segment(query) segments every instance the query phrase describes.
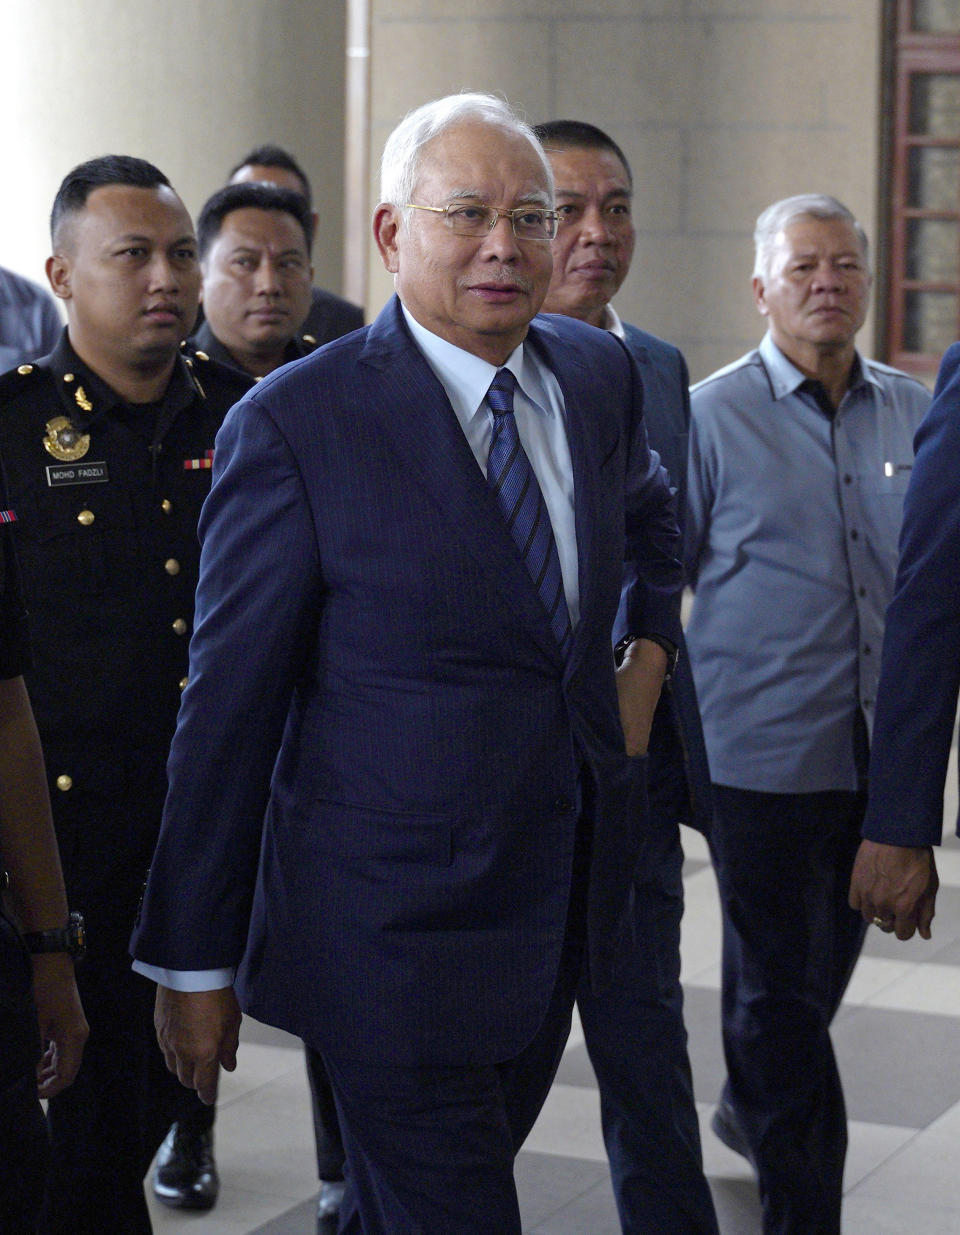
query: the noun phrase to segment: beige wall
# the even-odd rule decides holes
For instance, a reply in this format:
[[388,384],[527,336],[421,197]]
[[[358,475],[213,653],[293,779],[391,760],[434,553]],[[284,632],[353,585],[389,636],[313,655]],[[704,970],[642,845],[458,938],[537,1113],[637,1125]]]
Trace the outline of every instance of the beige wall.
[[311,178],[321,217],[315,261],[317,281],[336,289],[341,282],[344,58],[344,11],[341,3],[312,0],[3,0],[0,10],[0,35],[4,48],[4,67],[0,79],[0,103],[7,159],[0,232],[0,262],[41,282],[48,249],[47,221],[54,194],[64,174],[79,161],[107,152],[132,153],[156,163],[168,176],[194,214],[232,166],[250,147],[269,140],[291,149]]
[[[803,191],[829,191],[846,202],[875,236],[880,92],[880,4],[872,0],[637,0],[585,0],[569,5],[547,0],[372,0],[372,167],[389,130],[407,110],[432,97],[464,88],[501,92],[535,121],[561,116],[586,119],[611,132],[635,167],[638,240],[633,270],[616,303],[624,317],[681,345],[696,380],[755,345],[763,329],[750,298],[753,223],[759,211],[776,198]],[[379,308],[391,286],[375,258],[371,260],[368,308]],[[859,339],[865,351],[873,350],[870,321]]]
[[[599,0],[484,0],[371,0],[371,199],[360,213],[367,238],[380,149],[389,130],[407,110],[434,96],[463,88],[498,90],[535,120],[563,115],[588,119],[611,131],[635,167],[638,241],[633,270],[617,302],[624,316],[678,343],[686,351],[693,376],[700,377],[754,345],[762,329],[749,295],[752,223],[760,209],[779,196],[816,188],[845,199],[876,235],[881,4],[868,0]],[[341,285],[346,0],[6,0],[0,7],[0,33],[6,53],[0,93],[10,176],[0,217],[0,262],[42,280],[50,203],[61,177],[75,162],[112,149],[142,155],[165,170],[194,213],[246,148],[269,139],[290,147],[312,175],[321,215],[316,280],[337,290]],[[367,314],[383,305],[392,287],[370,245]],[[872,351],[870,321],[860,343]]]

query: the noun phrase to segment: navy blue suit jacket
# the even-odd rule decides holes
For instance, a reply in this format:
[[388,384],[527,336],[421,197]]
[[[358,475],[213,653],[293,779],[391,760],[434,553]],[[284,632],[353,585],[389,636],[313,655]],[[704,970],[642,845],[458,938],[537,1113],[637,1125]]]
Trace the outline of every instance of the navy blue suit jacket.
[[[679,660],[671,681],[666,684],[655,716],[649,750],[649,790],[652,819],[669,826],[684,822],[708,834],[713,814],[712,792],[707,755],[694,682],[685,645],[681,640]],[[678,348],[632,325],[624,323],[625,341],[640,371],[644,388],[644,421],[650,445],[658,453],[676,491],[680,520],[684,512],[690,411],[689,378],[686,362]]]
[[539,599],[441,386],[412,340],[395,298],[367,330],[343,338],[268,377],[229,413],[217,441],[213,487],[201,520],[203,547],[190,673],[169,765],[170,795],[133,946],[139,960],[191,971],[241,963],[237,990],[246,1011],[330,1051],[404,1065],[488,1063],[517,1055],[543,1019],[558,970],[571,882],[579,797],[593,834],[587,922],[590,975],[600,983],[609,968],[642,846],[644,761],[627,759],[618,714],[610,638],[624,579],[626,621],[678,638],[678,533],[667,479],[637,432],[643,390],[627,353],[617,340],[565,318],[537,318],[527,337],[556,374],[564,395],[574,479],[581,611],[569,660],[564,663]]
[[960,494],[960,343],[952,345],[943,357],[932,404],[915,436],[915,460],[904,504],[899,563],[894,596],[887,613],[870,762],[870,798],[863,834],[871,840],[904,846],[922,846],[940,842],[943,818],[943,793],[960,686]]

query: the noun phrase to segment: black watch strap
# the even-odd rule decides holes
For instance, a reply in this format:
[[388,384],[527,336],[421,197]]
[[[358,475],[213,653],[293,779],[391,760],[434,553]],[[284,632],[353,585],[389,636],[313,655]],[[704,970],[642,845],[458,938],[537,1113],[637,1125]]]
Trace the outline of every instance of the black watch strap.
[[29,952],[36,954],[65,952],[77,959],[83,958],[86,948],[86,940],[83,916],[77,911],[71,911],[67,926],[35,932],[25,932],[22,937]]

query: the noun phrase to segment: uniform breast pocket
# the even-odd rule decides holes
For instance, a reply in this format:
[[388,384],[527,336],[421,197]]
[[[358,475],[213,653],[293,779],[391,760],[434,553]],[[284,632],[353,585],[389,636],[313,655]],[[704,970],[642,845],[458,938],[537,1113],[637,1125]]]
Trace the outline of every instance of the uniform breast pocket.
[[32,511],[28,507],[23,529],[24,535],[18,547],[23,565],[28,599],[36,590],[36,578],[43,578],[45,586],[58,586],[74,595],[98,595],[128,591],[135,584],[140,541],[130,497],[123,491],[102,486],[77,486],[71,490],[52,493]]

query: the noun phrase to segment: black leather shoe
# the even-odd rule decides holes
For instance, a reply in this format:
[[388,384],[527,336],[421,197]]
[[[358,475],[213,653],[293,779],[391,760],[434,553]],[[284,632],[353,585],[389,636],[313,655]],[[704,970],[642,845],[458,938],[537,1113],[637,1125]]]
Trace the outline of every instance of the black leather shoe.
[[345,1181],[322,1181],[317,1200],[317,1235],[329,1235],[337,1230],[340,1209],[345,1187]]
[[711,1120],[711,1127],[715,1135],[732,1151],[752,1162],[752,1156],[735,1111],[730,1103],[721,1098]]
[[153,1177],[153,1191],[158,1200],[169,1207],[196,1210],[209,1210],[215,1205],[219,1190],[219,1180],[213,1155],[213,1129],[196,1130],[175,1121],[158,1151]]

